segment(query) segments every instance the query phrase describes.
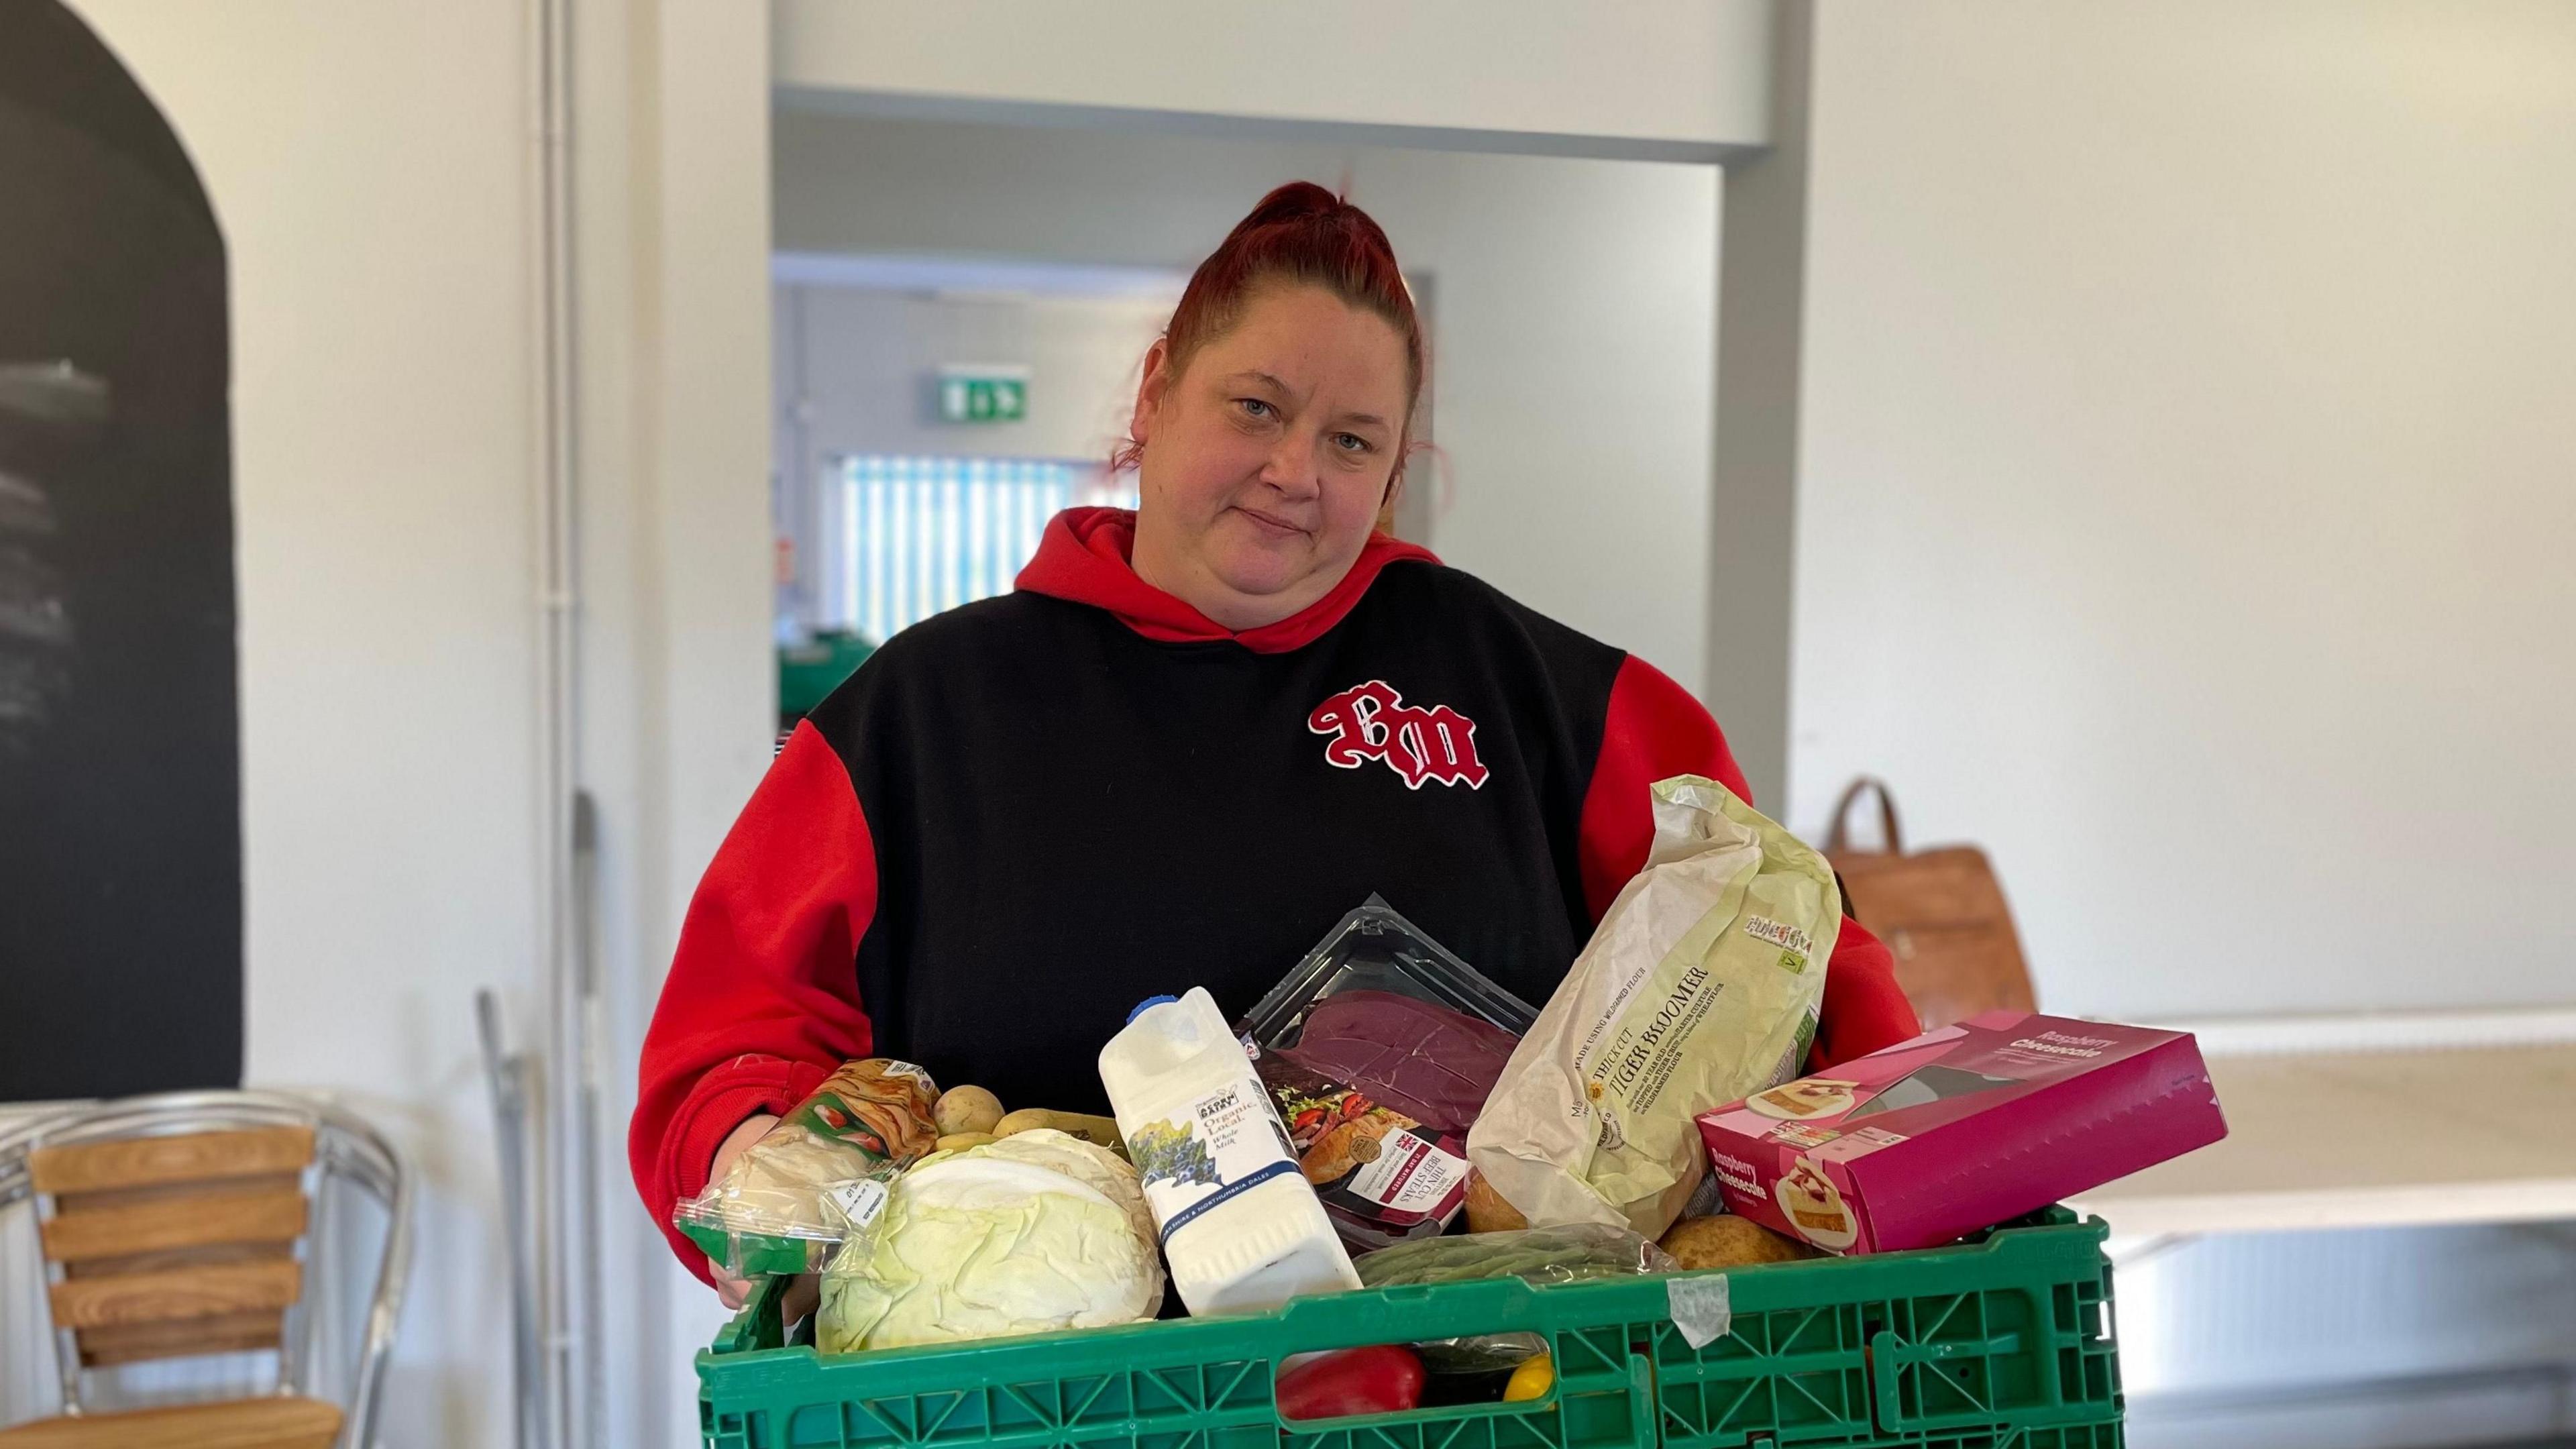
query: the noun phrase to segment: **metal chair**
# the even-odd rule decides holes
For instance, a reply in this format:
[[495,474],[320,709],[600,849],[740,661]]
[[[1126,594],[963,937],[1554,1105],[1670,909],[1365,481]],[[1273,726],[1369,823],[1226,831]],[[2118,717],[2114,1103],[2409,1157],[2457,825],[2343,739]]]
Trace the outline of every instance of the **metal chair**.
[[[401,1158],[372,1126],[332,1106],[284,1093],[204,1091],[125,1098],[44,1115],[0,1137],[0,1211],[31,1197],[36,1203],[64,1410],[54,1418],[0,1428],[0,1449],[331,1449],[372,1445],[379,1392],[408,1268],[412,1184]],[[313,1285],[328,1269],[308,1270],[335,1181],[347,1181],[383,1203],[387,1222],[347,1407],[300,1393],[318,1347]],[[274,1392],[249,1398],[114,1411],[85,1408],[81,1391],[87,1370],[140,1361],[272,1349],[277,1353]]]

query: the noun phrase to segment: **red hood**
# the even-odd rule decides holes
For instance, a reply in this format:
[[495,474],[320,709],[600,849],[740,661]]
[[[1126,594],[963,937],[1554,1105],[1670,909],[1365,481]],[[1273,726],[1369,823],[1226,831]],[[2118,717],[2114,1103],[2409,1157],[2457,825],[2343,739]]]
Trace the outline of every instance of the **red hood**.
[[1388,563],[1410,559],[1439,562],[1428,549],[1374,533],[1345,577],[1321,599],[1289,618],[1242,632],[1230,631],[1182,600],[1143,581],[1133,570],[1134,512],[1106,507],[1079,507],[1062,511],[1047,524],[1037,553],[1016,579],[1017,588],[1104,609],[1144,637],[1161,642],[1234,641],[1257,653],[1286,652],[1314,641],[1341,621]]

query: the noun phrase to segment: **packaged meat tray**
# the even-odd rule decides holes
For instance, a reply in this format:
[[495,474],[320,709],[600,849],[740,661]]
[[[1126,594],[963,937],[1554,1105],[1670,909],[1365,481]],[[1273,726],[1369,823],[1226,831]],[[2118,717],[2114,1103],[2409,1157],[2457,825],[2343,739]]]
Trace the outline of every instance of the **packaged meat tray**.
[[1442,1232],[1463,1204],[1467,1169],[1463,1140],[1535,1011],[1442,948],[1376,897],[1348,916],[1237,1025],[1300,1159],[1300,1171],[1315,1188],[1347,1244],[1363,1250]]

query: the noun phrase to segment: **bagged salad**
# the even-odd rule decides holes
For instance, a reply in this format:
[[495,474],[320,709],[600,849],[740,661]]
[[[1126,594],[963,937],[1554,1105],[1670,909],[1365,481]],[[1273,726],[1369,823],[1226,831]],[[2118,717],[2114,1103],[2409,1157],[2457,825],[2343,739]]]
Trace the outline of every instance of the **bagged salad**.
[[1468,1156],[1491,1188],[1536,1227],[1587,1221],[1626,1226],[1647,1237],[1661,1236],[1704,1182],[1708,1161],[1693,1116],[1797,1076],[1815,1030],[1826,970],[1842,919],[1839,887],[1825,858],[1713,780],[1680,775],[1652,785],[1654,838],[1645,867],[1623,888],[1510,1061],[1468,1139]]
[[938,1090],[922,1068],[890,1059],[870,1058],[846,1063],[734,1160],[702,1193],[675,1206],[674,1221],[680,1230],[734,1277],[818,1271],[850,1233],[865,1228],[884,1207],[892,1182],[903,1167],[932,1150],[938,1135],[934,1112]]
[[1358,1251],[1438,1234],[1455,1218],[1466,1193],[1466,1135],[1535,1011],[1432,940],[1376,896],[1346,917],[1237,1026],[1297,1152],[1301,1172],[1315,1189],[1344,1241]]

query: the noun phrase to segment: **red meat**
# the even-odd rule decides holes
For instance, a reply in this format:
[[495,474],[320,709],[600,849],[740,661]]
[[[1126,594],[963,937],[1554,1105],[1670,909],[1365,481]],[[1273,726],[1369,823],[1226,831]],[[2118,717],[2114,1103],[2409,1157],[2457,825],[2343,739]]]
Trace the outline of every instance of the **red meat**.
[[1310,1072],[1359,1088],[1373,1100],[1434,1129],[1462,1133],[1472,1125],[1518,1040],[1511,1032],[1447,1007],[1389,991],[1349,990],[1325,998],[1307,1011],[1297,1044],[1277,1054]]

